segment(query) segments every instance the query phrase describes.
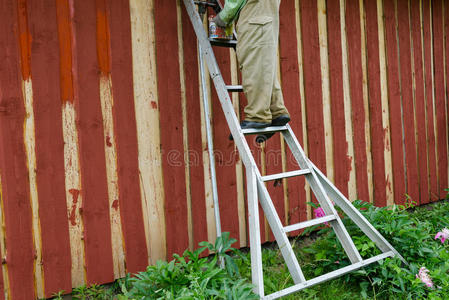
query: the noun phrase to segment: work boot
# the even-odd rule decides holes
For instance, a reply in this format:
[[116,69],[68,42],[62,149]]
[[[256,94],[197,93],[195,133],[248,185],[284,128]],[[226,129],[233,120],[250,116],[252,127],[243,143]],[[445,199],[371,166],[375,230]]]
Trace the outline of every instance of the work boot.
[[[271,123],[267,123],[251,121],[250,121],[245,120],[240,123],[241,129],[247,129],[251,128],[258,129],[264,128],[270,126]],[[229,135],[229,140],[233,140],[232,134]]]
[[[291,120],[289,115],[285,114],[286,115],[281,115],[278,117],[272,120],[270,126],[284,126]],[[271,133],[266,133],[258,135],[257,134],[256,141],[257,143],[261,143],[264,142],[270,138],[276,133],[274,132],[269,132]]]

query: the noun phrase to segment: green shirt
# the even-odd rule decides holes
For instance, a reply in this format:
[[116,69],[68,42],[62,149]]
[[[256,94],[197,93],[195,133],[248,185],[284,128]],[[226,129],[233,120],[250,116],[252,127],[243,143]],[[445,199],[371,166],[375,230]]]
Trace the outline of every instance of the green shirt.
[[228,25],[234,21],[238,15],[238,14],[243,7],[246,4],[246,0],[226,0],[225,3],[223,10],[219,13],[219,16],[221,20]]

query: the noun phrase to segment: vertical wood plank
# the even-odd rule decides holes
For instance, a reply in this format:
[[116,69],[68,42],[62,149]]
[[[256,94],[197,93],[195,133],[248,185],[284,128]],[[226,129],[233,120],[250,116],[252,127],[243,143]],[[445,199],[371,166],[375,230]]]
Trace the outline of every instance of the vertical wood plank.
[[[0,253],[1,257],[5,257],[6,250],[5,243],[5,232],[4,209],[4,205],[2,192],[2,188],[1,171],[0,174],[0,226],[1,224],[0,233]],[[9,299],[10,290],[9,285],[8,271],[6,264],[3,264],[1,268],[0,275],[0,300]],[[1,149],[0,152],[1,154]]]
[[437,190],[438,199],[442,199],[447,193],[443,190],[448,187],[448,169],[447,171],[448,159],[447,138],[446,131],[447,125],[445,97],[444,74],[444,55],[443,12],[443,5],[442,0],[436,0],[432,2],[433,30],[434,71],[434,85],[435,97],[434,101],[435,111],[436,138],[437,156],[438,184],[438,192]]
[[407,194],[412,198],[410,200],[419,201],[419,184],[418,175],[416,146],[414,117],[413,92],[411,54],[411,49],[409,11],[408,0],[398,0],[397,5],[397,18],[399,43],[401,92],[402,98],[403,126],[405,159],[407,188]]
[[78,95],[74,88],[74,81],[76,80],[73,76],[74,69],[73,66],[76,62],[76,57],[72,51],[73,21],[73,2],[59,1],[57,13],[60,20],[60,46],[63,52],[70,52],[72,56],[65,56],[65,61],[66,67],[61,70],[65,83],[63,85],[65,88],[64,94],[66,98],[63,103],[62,112],[64,151],[65,183],[65,187],[68,219],[71,256],[71,271],[72,287],[77,287],[86,283],[84,264],[85,266],[84,238],[83,235],[84,230],[81,213],[81,209],[83,205],[83,201],[81,193],[81,178],[78,137],[78,130],[76,122],[77,118],[74,104],[74,100]]
[[147,246],[149,253],[149,263],[154,263],[159,259],[166,259],[166,244],[164,204],[164,186],[162,176],[162,162],[160,144],[160,132],[157,87],[157,79],[155,50],[154,19],[154,5],[153,0],[146,2],[130,0],[130,5],[132,48],[134,102],[137,122],[138,152],[140,179],[140,185]]
[[374,204],[377,206],[387,206],[386,195],[385,162],[384,159],[384,150],[386,146],[384,143],[384,133],[382,123],[382,106],[381,91],[380,70],[379,43],[377,5],[376,1],[365,0],[366,25],[367,55],[368,83],[369,107],[371,143],[371,149],[373,164],[373,180],[374,188],[373,192]]
[[43,299],[44,295],[43,272],[42,265],[42,258],[41,235],[39,223],[39,209],[36,178],[36,164],[35,141],[34,113],[33,104],[32,81],[30,77],[30,67],[31,41],[28,23],[27,3],[23,0],[17,1],[18,29],[20,48],[20,61],[22,80],[22,93],[24,100],[26,115],[26,119],[24,125],[24,140],[27,158],[31,203],[33,219],[33,238],[35,250],[35,284],[37,296]]
[[317,2],[314,0],[300,0],[301,18],[302,51],[304,59],[303,63],[304,73],[304,84],[306,108],[307,120],[308,144],[308,153],[309,157],[320,170],[325,171],[326,167],[324,132],[323,105],[321,82],[321,67],[316,62],[320,61],[319,50],[319,38],[318,25]]
[[187,118],[189,149],[188,153],[190,164],[190,185],[192,204],[192,209],[193,235],[194,247],[197,247],[198,243],[208,239],[207,232],[205,191],[204,178],[204,169],[202,151],[201,128],[201,114],[200,89],[198,65],[197,39],[189,18],[184,6],[182,8],[182,20],[184,59],[184,66],[185,78],[188,78],[185,89],[186,93],[186,107],[188,116],[197,116]]
[[366,148],[367,146],[365,134],[366,113],[364,109],[363,90],[363,71],[362,69],[361,44],[360,15],[359,0],[346,0],[346,32],[348,47],[349,77],[350,81],[350,89],[352,113],[352,117],[354,140],[354,147],[357,187],[357,198],[369,202],[367,157]]
[[334,183],[334,162],[332,137],[331,110],[330,87],[330,83],[328,45],[328,30],[326,6],[326,1],[322,0],[318,0],[317,4],[318,12],[318,24],[319,34],[320,54],[321,76],[321,80],[323,101],[324,134],[326,154],[326,173],[328,178]]
[[117,150],[114,120],[113,114],[114,102],[111,74],[111,60],[109,18],[110,18],[109,5],[105,0],[96,0],[96,24],[97,58],[99,63],[100,73],[100,79],[99,83],[101,110],[103,121],[103,135],[106,164],[106,173],[111,234],[112,256],[113,260],[114,278],[121,278],[125,276],[125,258],[123,242],[123,235],[120,216],[118,176],[117,155]]
[[[214,147],[216,166],[216,172],[218,183],[218,198],[220,202],[220,213],[222,232],[230,232],[230,236],[234,238],[239,238],[239,224],[236,212],[238,209],[237,188],[235,166],[236,159],[234,158],[235,150],[234,142],[228,140],[228,135],[229,129],[218,98],[214,89],[212,86],[212,99],[213,125]],[[229,51],[234,51],[222,48],[216,48],[214,51],[225,83],[231,83],[230,61]]]
[[109,209],[109,201],[107,171],[105,155],[104,132],[103,119],[100,94],[100,76],[99,72],[106,62],[107,58],[97,56],[97,25],[96,6],[95,2],[84,3],[74,2],[74,18],[76,42],[75,49],[77,63],[76,68],[76,88],[78,96],[75,102],[75,106],[78,112],[80,153],[80,161],[82,177],[81,186],[81,192],[83,199],[83,207],[82,214],[84,225],[84,236],[86,259],[85,265],[88,284],[95,283],[99,284],[114,281],[113,258],[111,243],[111,231]]
[[[448,84],[449,78],[448,79],[449,73],[449,3],[443,1],[444,11],[444,42],[445,42],[444,46],[445,76],[445,80],[446,80],[445,84],[446,98],[445,97],[446,105],[446,124],[449,124],[449,82]],[[446,125],[446,141],[447,151],[449,151],[449,125]],[[443,189],[449,187],[449,181],[445,181],[447,182],[442,182]],[[447,166],[446,170],[449,174],[449,163],[446,155],[446,166]],[[444,198],[448,191],[443,191],[442,197]]]
[[[292,24],[296,24],[296,17],[293,11],[295,11],[295,3],[292,1],[282,1],[280,8],[280,42],[279,46],[280,60],[280,66],[284,99],[285,104],[289,111],[292,119],[290,125],[302,146],[304,146],[302,110],[299,80],[299,73],[297,32],[299,29]],[[288,207],[288,224],[292,224],[307,220],[307,211],[305,187],[305,177],[297,177],[284,181],[287,185]],[[290,152],[286,152],[287,170],[291,170],[299,168]]]
[[383,0],[377,0],[377,16],[379,39],[379,51],[380,73],[381,95],[382,121],[384,146],[385,173],[386,189],[386,201],[387,205],[394,205],[394,200],[393,172],[392,161],[391,138],[390,122],[389,118],[390,114],[390,110],[388,100],[388,87],[387,64],[385,22],[384,13]]
[[363,0],[359,0],[360,27],[361,31],[361,48],[362,64],[362,68],[363,100],[363,105],[365,113],[364,131],[366,146],[365,153],[366,151],[367,165],[367,174],[368,188],[369,202],[373,203],[374,199],[373,198],[374,191],[373,190],[373,173],[372,150],[370,130],[371,126],[370,121],[369,98],[368,93],[368,73],[367,66],[368,62],[367,51],[366,26],[366,17],[364,1]]
[[117,151],[118,179],[118,187],[119,193],[118,204],[120,208],[120,214],[123,233],[125,251],[126,271],[132,273],[145,270],[148,263],[148,249],[147,249],[143,215],[142,199],[139,190],[139,175],[136,115],[134,102],[131,37],[130,9],[128,0],[110,1],[110,6],[111,62],[111,77],[114,84],[112,88],[114,99],[114,107],[113,111]]
[[183,35],[182,12],[181,1],[177,0],[176,2],[177,24],[178,52],[181,95],[182,121],[183,147],[184,168],[185,178],[186,194],[187,216],[187,222],[189,245],[189,249],[193,249],[194,246],[193,235],[192,202],[190,180],[190,168],[189,145],[188,135],[187,116],[186,82],[186,79],[184,69],[184,54]]
[[184,166],[183,131],[181,99],[178,52],[176,5],[175,1],[166,2],[156,1],[154,9],[155,15],[155,34],[157,61],[156,65],[158,78],[158,93],[159,99],[164,99],[159,104],[161,131],[162,164],[164,177],[165,199],[166,228],[167,240],[167,254],[182,253],[189,245],[188,237],[187,208]]
[[414,93],[416,126],[417,138],[418,169],[419,175],[420,204],[424,204],[429,202],[429,199],[428,158],[426,128],[425,90],[423,52],[422,27],[421,10],[422,12],[422,1],[410,1],[411,19],[411,27],[413,43],[413,57],[415,89]]
[[[245,189],[244,189],[246,181],[244,178],[243,163],[238,153],[237,149],[234,148],[233,157],[235,157],[236,171],[236,179],[237,197],[238,207],[239,229],[239,237],[240,247],[245,247],[248,245],[247,236],[248,231],[247,228],[247,214],[245,196]],[[231,73],[231,81],[232,85],[238,85],[240,72],[238,64],[237,56],[235,51],[230,51]],[[232,101],[235,113],[239,115],[240,107],[240,99],[241,93],[231,93]]]
[[60,290],[71,291],[71,267],[65,184],[62,120],[62,108],[61,103],[73,97],[73,89],[71,85],[71,49],[69,23],[67,19],[61,16],[61,7],[59,2],[30,2],[28,7],[29,21],[32,39],[31,57],[32,65],[31,74],[33,81],[33,91],[36,135],[36,160],[39,207],[39,214],[42,238],[42,253],[45,289],[45,293],[47,297]]
[[339,4],[340,6],[340,20],[341,39],[342,55],[343,77],[343,91],[344,99],[343,104],[346,140],[348,144],[348,152],[347,156],[351,166],[350,171],[348,185],[348,199],[356,199],[357,195],[357,190],[356,171],[354,155],[354,138],[352,124],[352,111],[350,91],[350,82],[348,48],[346,25],[346,0],[341,0]]
[[343,79],[342,52],[340,19],[340,5],[339,1],[327,1],[327,8],[328,39],[329,47],[329,62],[330,84],[331,109],[333,146],[334,150],[334,181],[336,186],[344,195],[348,196],[348,184],[351,165],[351,159],[348,155],[348,143],[346,139],[345,129],[344,102]]
[[406,188],[404,159],[403,161],[404,151],[402,137],[402,129],[401,96],[399,76],[399,67],[398,46],[397,35],[396,10],[394,0],[384,0],[384,7],[385,21],[387,60],[389,104],[390,114],[391,135],[392,155],[394,198],[397,204],[404,204]]
[[[6,265],[9,284],[9,296],[13,298],[32,299],[36,297],[34,287],[34,251],[32,225],[32,212],[30,200],[29,182],[23,132],[23,125],[25,118],[25,110],[21,92],[18,39],[14,32],[14,28],[17,24],[17,3],[10,1],[0,1],[0,58],[2,62],[0,66],[0,108],[0,138],[2,142],[0,146],[0,166],[2,217],[4,219],[5,239],[2,243],[2,255],[6,255]],[[8,252],[4,252],[6,244]]]
[[433,96],[433,60],[432,37],[431,14],[431,0],[423,0],[423,43],[424,59],[425,87],[426,117],[427,125],[426,123],[428,150],[428,161],[430,189],[430,199],[433,201],[438,199],[437,167],[436,164],[436,147],[434,125],[434,119]]

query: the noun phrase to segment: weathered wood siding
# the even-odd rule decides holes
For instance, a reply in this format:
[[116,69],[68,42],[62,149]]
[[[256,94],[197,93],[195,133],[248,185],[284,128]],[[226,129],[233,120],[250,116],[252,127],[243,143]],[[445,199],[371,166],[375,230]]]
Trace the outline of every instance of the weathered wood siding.
[[[56,292],[85,284],[110,282],[127,274],[143,270],[146,265],[196,246],[199,241],[216,239],[210,176],[198,67],[196,38],[181,0],[105,0],[85,1],[63,0],[0,0],[0,252],[1,258],[0,299],[28,299],[48,297]],[[282,0],[281,7],[279,73],[286,104],[292,115],[291,125],[309,156],[351,200],[358,198],[381,206],[404,203],[407,198],[422,204],[442,198],[448,185],[448,143],[449,1],[439,0]],[[233,143],[228,140],[228,129],[215,92],[211,86],[210,98],[216,158],[222,229],[238,239],[237,246],[248,246],[244,170]],[[287,224],[312,218],[312,212],[305,202],[314,200],[303,178],[294,178],[269,188],[281,218]],[[249,140],[263,174],[295,169],[291,154],[277,135],[261,147]],[[216,55],[226,82],[237,85],[240,79],[235,53],[228,49],[217,49]],[[233,94],[234,107],[241,116],[246,100],[242,95]],[[266,221],[261,217],[262,241],[273,240]]]

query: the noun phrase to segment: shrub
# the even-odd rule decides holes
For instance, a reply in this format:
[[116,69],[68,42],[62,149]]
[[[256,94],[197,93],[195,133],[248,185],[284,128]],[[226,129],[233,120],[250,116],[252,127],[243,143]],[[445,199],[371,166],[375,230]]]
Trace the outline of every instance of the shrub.
[[[222,299],[230,300],[239,299],[259,299],[252,291],[252,285],[248,283],[246,279],[241,278],[233,258],[229,255],[227,251],[235,251],[230,245],[237,240],[229,238],[229,233],[224,233],[216,241],[214,245],[207,242],[200,242],[200,248],[192,252],[187,250],[180,256],[175,254],[173,260],[169,262],[158,261],[155,266],[149,266],[145,272],[141,272],[132,278],[128,276],[122,281],[122,290],[124,295],[119,297],[119,299]],[[207,249],[215,253],[211,258],[205,257],[201,258],[201,254]],[[225,269],[219,267],[220,261],[225,261],[227,265]]]

